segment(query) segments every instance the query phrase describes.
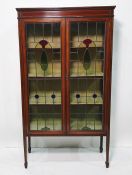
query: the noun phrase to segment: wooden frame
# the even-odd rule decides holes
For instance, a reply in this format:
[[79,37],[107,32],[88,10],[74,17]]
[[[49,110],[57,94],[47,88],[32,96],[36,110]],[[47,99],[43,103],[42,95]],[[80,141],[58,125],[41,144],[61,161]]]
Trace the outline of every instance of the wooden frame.
[[[103,136],[106,136],[106,167],[109,167],[109,151],[110,129],[110,108],[111,86],[111,78],[112,56],[112,46],[113,26],[113,22],[114,10],[115,6],[106,6],[102,7],[87,7],[65,8],[17,8],[18,16],[19,37],[20,53],[21,77],[22,101],[23,130],[24,152],[25,164],[25,168],[27,168],[27,143],[26,139],[28,136],[28,152],[31,152],[31,136],[100,136],[100,152],[104,151],[103,150]],[[93,22],[104,21],[106,26],[105,42],[105,46],[104,81],[104,110],[103,125],[103,129],[99,131],[70,131],[70,126],[69,107],[70,103],[69,98],[69,93],[70,95],[69,88],[70,84],[69,79],[70,74],[69,55],[70,52],[69,47],[69,42],[70,22],[72,21],[89,21]],[[25,25],[29,23],[42,23],[45,22],[61,22],[61,48],[62,56],[61,54],[62,64],[62,115],[63,113],[62,122],[62,131],[30,131],[30,123],[28,113],[29,98],[28,85],[27,69],[26,46],[26,40]]]

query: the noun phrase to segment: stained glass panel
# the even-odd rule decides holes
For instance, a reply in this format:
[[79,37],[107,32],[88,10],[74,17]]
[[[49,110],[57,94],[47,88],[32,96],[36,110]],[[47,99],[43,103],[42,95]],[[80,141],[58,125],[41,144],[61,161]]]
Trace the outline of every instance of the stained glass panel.
[[105,52],[104,54],[105,34],[105,22],[71,22],[70,27],[71,28],[70,35],[70,126],[71,130],[79,130],[83,131],[96,130],[102,130],[103,126],[103,97],[104,75],[104,58]]
[[57,131],[62,130],[62,95],[61,82],[62,84],[61,77],[61,46],[60,27],[60,23],[35,23],[33,24],[27,24],[26,27],[27,54],[28,76],[29,84],[28,82],[29,88],[29,108],[30,126],[30,130],[49,131]]

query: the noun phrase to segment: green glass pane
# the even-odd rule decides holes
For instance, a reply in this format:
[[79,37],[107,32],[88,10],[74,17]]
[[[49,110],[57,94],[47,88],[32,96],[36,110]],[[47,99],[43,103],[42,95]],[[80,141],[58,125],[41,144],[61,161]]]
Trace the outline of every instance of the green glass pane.
[[84,54],[84,59],[83,66],[86,71],[90,66],[91,62],[91,59],[90,54],[88,49],[87,48]]
[[42,51],[41,60],[41,68],[44,70],[42,71],[46,71],[48,67],[48,60],[46,52],[44,50]]

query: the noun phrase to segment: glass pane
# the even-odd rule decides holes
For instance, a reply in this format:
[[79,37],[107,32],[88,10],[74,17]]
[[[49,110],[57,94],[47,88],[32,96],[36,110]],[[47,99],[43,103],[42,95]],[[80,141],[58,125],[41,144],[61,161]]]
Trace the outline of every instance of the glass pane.
[[102,78],[95,79],[81,78],[70,78],[70,104],[91,104],[93,105],[98,104],[102,105],[103,103],[103,95],[102,90],[103,88],[102,89],[103,84],[102,86],[103,81]]
[[[29,83],[29,103],[32,104],[48,104],[46,105],[53,104],[51,105],[57,104],[61,104],[61,80],[59,79],[51,79],[53,80],[49,79],[40,80],[34,79],[36,80],[30,80]],[[36,96],[37,94],[37,98]]]
[[61,130],[61,107],[59,106],[52,106],[52,108],[49,106],[48,105],[45,109],[43,106],[30,106],[29,110],[30,118],[30,129],[33,130],[50,131],[57,130]]
[[61,85],[62,81],[61,80],[61,50],[60,27],[60,23],[36,23],[32,24],[27,24],[26,27],[27,54],[28,76],[29,84],[28,82],[29,88],[29,106],[30,128],[31,130],[52,131],[62,130],[62,97],[61,92],[62,94]]
[[75,106],[71,106],[70,110],[71,112],[71,120],[70,124],[71,130],[76,130],[74,131],[78,130],[82,131],[97,130],[101,130],[102,128],[102,116],[103,114],[102,107],[98,105],[99,106],[88,106],[84,105],[86,106],[79,106],[79,108],[78,108]]
[[[27,45],[28,51],[27,49],[28,68],[28,76],[31,77],[61,77],[61,50],[60,43],[61,45],[60,36],[60,24],[58,23],[50,23],[52,24],[46,23],[42,23],[44,24],[27,24]],[[44,68],[45,66],[45,70]]]
[[70,124],[71,130],[102,130],[103,124],[103,94],[104,74],[104,55],[105,27],[105,22],[71,22],[70,43]]

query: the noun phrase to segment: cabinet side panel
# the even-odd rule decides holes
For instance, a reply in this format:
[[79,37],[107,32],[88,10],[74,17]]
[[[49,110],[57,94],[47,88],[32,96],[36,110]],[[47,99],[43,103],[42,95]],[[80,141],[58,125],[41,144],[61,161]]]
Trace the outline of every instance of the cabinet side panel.
[[27,86],[27,75],[26,70],[27,72],[26,63],[26,56],[25,45],[24,47],[25,43],[25,37],[24,28],[24,24],[22,20],[20,20],[18,21],[19,33],[19,41],[20,57],[20,61],[21,77],[21,90],[22,106],[22,111],[23,127],[23,133],[25,136],[28,135],[28,120],[27,116],[28,104],[27,99],[28,101]]
[[105,104],[105,128],[104,128],[106,132],[106,135],[109,135],[110,131],[110,116],[111,100],[111,79],[112,63],[112,49],[113,33],[113,18],[112,18],[107,22],[107,26],[106,41],[106,50],[105,57],[106,55],[105,70],[105,100],[104,98]]

